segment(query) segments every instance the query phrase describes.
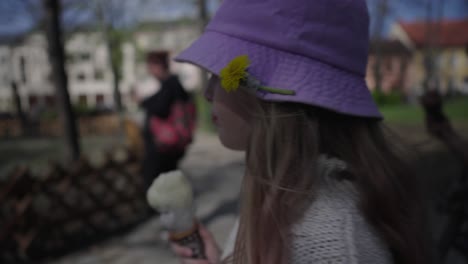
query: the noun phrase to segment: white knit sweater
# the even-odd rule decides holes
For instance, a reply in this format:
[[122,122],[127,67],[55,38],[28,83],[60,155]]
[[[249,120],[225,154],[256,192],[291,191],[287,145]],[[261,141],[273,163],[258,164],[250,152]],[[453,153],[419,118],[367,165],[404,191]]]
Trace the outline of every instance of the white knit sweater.
[[[367,223],[358,207],[358,193],[355,187],[350,181],[337,179],[338,172],[346,169],[346,164],[339,160],[320,156],[317,168],[319,177],[315,197],[303,217],[292,228],[291,263],[298,264],[384,264],[392,263],[391,255],[386,245],[372,226]],[[229,256],[233,251],[238,226],[237,222],[227,242],[223,256]]]

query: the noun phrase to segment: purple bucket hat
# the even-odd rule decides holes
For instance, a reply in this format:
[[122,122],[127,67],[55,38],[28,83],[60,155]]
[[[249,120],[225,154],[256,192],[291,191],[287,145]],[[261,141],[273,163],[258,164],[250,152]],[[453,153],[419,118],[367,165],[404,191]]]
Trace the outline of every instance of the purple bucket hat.
[[262,85],[295,91],[295,95],[287,95],[258,91],[256,96],[267,101],[290,102],[309,104],[345,114],[364,117],[382,118],[364,80],[368,53],[368,33],[369,19],[365,0],[225,0],[205,30],[202,36],[189,47],[176,57],[176,61],[192,63],[213,73],[219,75],[222,69],[228,65],[231,60],[241,55],[247,55],[251,62],[248,69],[249,75],[260,81]]

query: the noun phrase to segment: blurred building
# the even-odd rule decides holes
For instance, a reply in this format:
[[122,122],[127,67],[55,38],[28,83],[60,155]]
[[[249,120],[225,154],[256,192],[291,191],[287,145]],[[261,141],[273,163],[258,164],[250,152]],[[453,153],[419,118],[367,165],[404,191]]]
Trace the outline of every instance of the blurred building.
[[401,42],[411,51],[413,55],[406,73],[408,79],[403,89],[410,91],[418,92],[422,86],[425,76],[425,48],[430,47],[435,50],[435,79],[437,80],[440,91],[445,94],[450,93],[459,93],[468,94],[468,19],[463,20],[443,20],[439,22],[429,24],[425,22],[400,22],[395,24],[391,30],[390,37]]
[[[427,24],[423,22],[399,22],[394,25],[390,33],[390,39],[371,43],[366,80],[372,90],[376,85],[375,63],[380,63],[381,88],[383,92],[398,91],[410,97],[420,94],[425,75],[424,62],[424,48],[432,42],[438,51],[436,61],[440,90],[445,93],[456,92],[468,94],[468,20],[437,22],[437,37],[429,38]],[[0,43],[0,112],[13,112],[11,81],[18,83],[18,89],[23,108],[30,113],[52,106],[56,103],[47,53],[47,43],[44,35],[36,32],[18,39],[3,39]],[[123,46],[122,79],[120,85],[124,105],[132,105],[131,92],[135,90],[144,97],[158,90],[159,84],[146,72],[145,53],[152,50],[166,50],[173,56],[192,42],[199,34],[199,25],[193,21],[184,19],[170,22],[143,22]],[[66,41],[67,66],[70,96],[73,104],[85,105],[92,108],[97,107],[112,108],[114,104],[113,99],[112,78],[109,64],[108,51],[101,33],[94,31],[86,31],[73,34]],[[190,90],[200,87],[200,74],[197,68],[187,64],[172,63],[171,69],[179,75],[184,86]]]
[[45,45],[44,38],[38,34],[34,34],[20,39],[10,39],[0,44],[0,110],[5,111],[13,107],[11,84],[13,80],[17,83],[22,101],[27,105],[36,105],[38,96],[44,96],[48,95],[47,86],[48,73],[50,70],[48,63],[44,63],[44,58],[46,58],[46,50],[42,47]]
[[[3,59],[0,65],[0,71],[4,77],[0,85],[0,100],[2,104],[1,111],[12,110],[12,96],[10,86],[11,81],[16,81],[23,108],[27,111],[38,111],[43,108],[52,107],[56,104],[55,91],[52,82],[51,67],[48,59],[46,38],[44,34],[38,33],[33,33],[9,45],[0,46],[0,55]],[[106,46],[100,33],[93,32],[89,33],[77,33],[67,40],[65,45],[68,77],[69,81],[69,91],[72,103],[93,106],[111,107],[113,103],[110,68],[108,64],[108,54]],[[133,75],[134,65],[124,67],[122,78],[122,84],[126,84]],[[133,55],[133,49],[128,49],[128,44],[125,44],[123,49],[124,65],[131,63]]]
[[[410,66],[412,59],[413,51],[407,47],[401,42],[397,40],[383,40],[379,41],[371,41],[367,67],[366,80],[368,87],[373,91],[378,85],[376,79],[376,71],[379,71],[381,78],[380,88],[384,93],[388,93],[392,91],[397,91],[406,94],[410,93],[411,81],[409,66]],[[378,63],[380,64],[380,68],[376,68]]]
[[[47,46],[45,35],[38,33],[32,33],[20,39],[11,39],[0,42],[0,112],[14,112],[11,84],[12,80],[17,83],[23,109],[30,113],[38,112],[47,107],[52,107],[56,104],[54,88],[52,84],[51,69],[48,59]],[[96,31],[76,32],[68,38],[65,45],[70,98],[73,104],[94,108],[112,108],[114,104],[113,96],[112,77],[109,62],[109,53],[102,34]],[[167,23],[147,23],[134,33],[133,38],[125,42],[122,47],[122,79],[120,83],[120,87],[124,104],[132,104],[130,97],[131,90],[137,88],[148,94],[158,89],[158,83],[147,74],[144,57],[145,52],[152,50],[165,50],[174,55],[198,36],[198,29],[195,23],[165,22]],[[171,67],[180,76],[183,83],[188,89],[195,89],[199,83],[199,72],[194,66],[174,63]]]
[[[70,95],[73,103],[93,107],[113,107],[113,96],[112,77],[109,62],[109,53],[102,34],[94,32],[89,33],[81,33],[75,34],[66,42],[67,64],[67,68],[69,83]],[[123,62],[122,79],[120,85],[122,92],[125,92],[128,83],[133,80],[134,62],[134,53],[133,49],[126,47],[130,44],[126,43],[123,46]],[[130,67],[124,67],[130,63]]]

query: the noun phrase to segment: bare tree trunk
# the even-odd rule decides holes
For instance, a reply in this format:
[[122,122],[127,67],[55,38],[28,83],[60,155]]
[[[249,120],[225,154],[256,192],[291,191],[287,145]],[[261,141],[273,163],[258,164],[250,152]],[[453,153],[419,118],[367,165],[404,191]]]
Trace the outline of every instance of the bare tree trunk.
[[[209,19],[207,8],[207,1],[205,0],[197,0],[197,2],[199,14],[200,32],[203,33],[205,27],[208,23]],[[208,79],[207,74],[204,70],[201,70],[200,77],[201,83],[201,87],[204,88],[206,87],[208,83]]]
[[102,32],[104,36],[104,38],[108,52],[108,58],[109,64],[111,68],[112,77],[113,91],[115,107],[118,113],[122,112],[123,108],[120,90],[119,83],[120,79],[119,68],[116,62],[113,58],[113,51],[116,49],[120,49],[120,43],[118,43],[109,35],[112,29],[112,25],[106,21],[104,11],[104,5],[103,0],[98,0],[97,5],[97,16],[101,23]]
[[426,11],[427,15],[426,20],[426,44],[424,48],[424,62],[425,76],[424,80],[423,87],[425,91],[431,90],[438,89],[438,84],[436,83],[437,79],[435,78],[436,73],[434,47],[435,49],[435,43],[437,36],[437,32],[435,29],[435,20],[434,11],[433,0],[427,1]]
[[117,111],[120,115],[123,111],[123,106],[121,97],[120,86],[120,75],[119,68],[116,62],[113,57],[113,51],[116,49],[121,49],[120,44],[111,38],[109,33],[110,29],[106,26],[104,26],[104,32],[106,44],[109,54],[109,62],[111,69],[112,77],[113,93],[116,112]]
[[206,0],[197,0],[199,13],[199,17],[201,24],[201,30],[203,33],[204,28],[208,22],[209,20],[207,8],[207,4]]
[[108,48],[109,56],[109,60],[111,68],[112,76],[113,92],[115,107],[119,120],[119,136],[122,137],[124,136],[124,108],[122,103],[122,99],[120,89],[120,70],[118,66],[113,57],[113,53],[114,49],[121,49],[120,43],[115,43],[117,42],[110,38],[108,29],[104,29],[106,30],[105,36],[106,34],[106,43]]
[[376,21],[374,36],[374,40],[376,45],[375,48],[375,62],[373,72],[374,72],[375,86],[376,91],[382,91],[382,72],[381,68],[382,62],[382,53],[381,49],[382,39],[382,34],[384,26],[385,19],[388,13],[388,0],[380,0],[377,5],[378,12],[378,17]]
[[18,119],[20,120],[21,128],[22,132],[21,130],[22,135],[26,135],[28,132],[27,120],[21,105],[21,99],[18,92],[18,89],[16,81],[11,81],[11,86],[13,99]]
[[382,76],[381,71],[382,57],[380,49],[380,44],[377,44],[376,47],[375,62],[373,70],[374,71],[375,89],[375,90],[379,92],[382,91]]
[[400,58],[400,63],[399,74],[401,77],[398,82],[398,85],[401,93],[403,94],[407,94],[407,91],[404,89],[406,81],[406,74],[409,62],[409,60],[406,56],[402,58]]
[[[205,0],[197,0],[199,14],[200,32],[203,33],[204,31],[205,26],[207,25],[209,20],[207,8],[207,1]],[[202,88],[206,87],[207,83],[208,83],[207,76],[206,72],[202,71],[201,74],[201,84]]]
[[[209,19],[206,4],[206,0],[197,0],[198,11],[200,28],[199,29],[201,34],[203,34],[205,26],[208,24]],[[208,85],[208,76],[206,71],[202,69],[200,71],[200,85],[202,89],[200,89],[200,93],[202,96],[202,92],[204,88]],[[204,125],[208,125],[209,127],[210,122],[209,117],[206,115],[201,115],[200,117],[201,123]]]
[[68,89],[68,81],[67,74],[65,70],[65,61],[60,20],[61,9],[59,0],[44,0],[45,21],[48,44],[49,59],[52,66],[52,73],[58,101],[60,115],[64,130],[68,158],[75,160],[79,158],[80,154],[80,148],[78,138],[79,137],[75,121],[75,117],[71,106]]

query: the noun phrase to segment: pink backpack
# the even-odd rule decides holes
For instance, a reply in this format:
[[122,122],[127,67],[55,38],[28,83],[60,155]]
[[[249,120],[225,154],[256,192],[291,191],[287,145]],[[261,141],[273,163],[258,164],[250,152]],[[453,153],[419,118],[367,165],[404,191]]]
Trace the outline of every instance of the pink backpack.
[[150,127],[158,152],[183,152],[192,141],[196,120],[196,109],[194,103],[191,101],[184,102],[179,100],[174,103],[171,107],[170,113],[167,119],[164,119],[154,116],[150,118]]

